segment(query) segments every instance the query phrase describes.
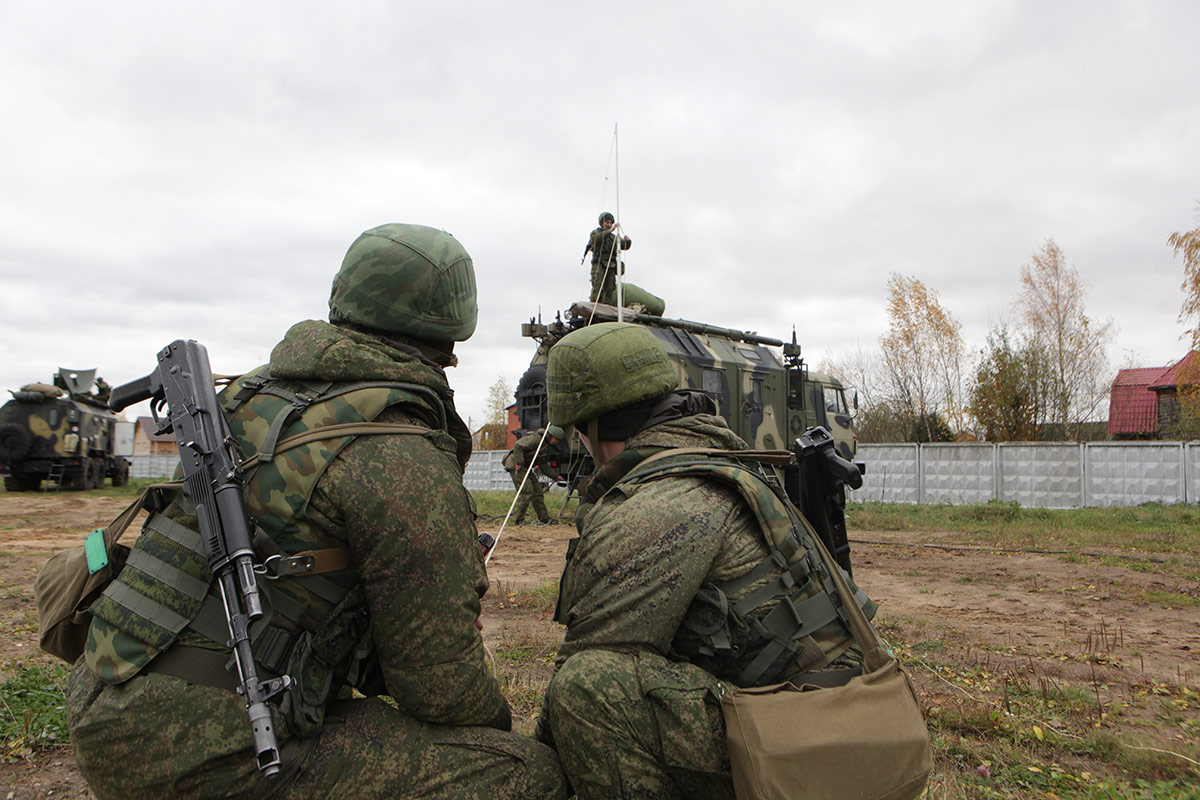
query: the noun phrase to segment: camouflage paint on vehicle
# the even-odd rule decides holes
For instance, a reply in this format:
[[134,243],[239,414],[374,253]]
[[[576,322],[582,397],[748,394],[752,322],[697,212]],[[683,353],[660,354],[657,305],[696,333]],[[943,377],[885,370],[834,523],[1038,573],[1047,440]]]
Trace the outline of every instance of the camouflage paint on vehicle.
[[[625,310],[622,320],[646,326],[662,344],[679,374],[682,386],[703,390],[715,399],[719,414],[726,419],[732,430],[756,449],[789,449],[795,439],[812,426],[823,426],[832,433],[837,451],[848,460],[855,459],[857,440],[842,384],[830,375],[810,372],[795,341],[788,343],[753,333]],[[612,306],[585,302],[574,304],[567,313],[548,325],[532,321],[522,326],[522,335],[537,340],[539,347],[516,390],[517,416],[523,430],[533,430],[547,424],[545,368],[550,347],[569,333],[590,324],[617,320],[617,309]]]
[[52,385],[33,383],[11,393],[14,398],[0,408],[0,468],[8,492],[37,490],[44,479],[59,478],[63,487],[78,489],[98,488],[110,477],[116,487],[128,481],[129,462],[115,454],[117,415],[106,406],[107,395],[100,389],[93,393],[95,370],[60,370]]

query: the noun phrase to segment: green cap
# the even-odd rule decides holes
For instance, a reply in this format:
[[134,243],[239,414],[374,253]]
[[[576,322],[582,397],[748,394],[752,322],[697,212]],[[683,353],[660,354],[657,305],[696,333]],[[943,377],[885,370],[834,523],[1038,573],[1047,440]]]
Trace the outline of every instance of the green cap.
[[548,409],[550,422],[558,426],[577,425],[628,405],[664,395],[679,387],[679,378],[664,349],[652,332],[640,325],[612,322],[591,325],[568,334],[550,350],[547,368]]
[[422,225],[392,223],[376,227],[361,234],[350,247],[333,282],[329,304],[330,322],[347,322],[387,332],[399,333],[427,341],[465,341],[474,333],[477,320],[477,294],[472,260],[460,243],[449,233]]

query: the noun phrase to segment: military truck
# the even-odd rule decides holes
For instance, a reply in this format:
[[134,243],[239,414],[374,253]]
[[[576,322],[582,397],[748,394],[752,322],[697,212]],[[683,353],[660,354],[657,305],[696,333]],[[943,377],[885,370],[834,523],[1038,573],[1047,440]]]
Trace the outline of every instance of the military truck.
[[[661,317],[662,302],[654,305],[640,303],[621,312],[621,320],[645,326],[662,344],[679,373],[683,386],[708,392],[734,432],[758,450],[793,450],[798,460],[781,470],[784,488],[809,519],[842,566],[850,571],[849,547],[844,524],[845,484],[858,489],[865,464],[854,464],[858,442],[843,384],[833,376],[809,371],[793,332],[791,342],[698,322]],[[546,367],[550,348],[568,333],[590,324],[618,320],[618,309],[610,305],[581,301],[547,325],[536,319],[522,325],[522,335],[534,339],[539,347],[515,391],[519,435],[546,426]],[[550,450],[540,470],[557,476],[573,491],[582,486],[595,467],[578,437],[570,437]]]
[[132,423],[121,420],[107,406],[108,386],[96,376],[96,370],[69,370],[60,368],[50,384],[32,383],[10,393],[14,398],[0,407],[0,470],[7,491],[32,491],[41,488],[43,481],[49,480],[56,486],[73,489],[99,488],[108,477],[116,487],[128,483],[130,463],[124,456],[132,454]]
[[[622,320],[646,326],[664,346],[680,374],[681,385],[702,390],[714,397],[719,412],[739,436],[758,449],[787,449],[806,429],[820,425],[832,434],[836,450],[846,460],[853,461],[857,451],[857,440],[844,388],[837,378],[808,370],[793,332],[791,343],[758,334],[625,309]],[[538,341],[538,349],[516,389],[517,419],[523,431],[535,430],[545,424],[545,368],[550,347],[568,333],[591,323],[617,321],[617,309],[611,305],[583,302],[575,305],[549,325],[532,319],[522,326],[522,335]],[[772,348],[781,348],[782,358],[775,352]]]

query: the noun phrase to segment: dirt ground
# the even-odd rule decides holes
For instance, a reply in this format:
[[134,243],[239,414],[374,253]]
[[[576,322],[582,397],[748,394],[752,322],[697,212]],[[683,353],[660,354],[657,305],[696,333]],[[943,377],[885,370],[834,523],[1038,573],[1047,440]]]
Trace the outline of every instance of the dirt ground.
[[[1200,596],[1200,585],[1162,567],[1150,553],[1142,563],[1087,557],[1068,561],[1057,555],[997,552],[964,546],[954,533],[920,534],[920,546],[913,546],[913,535],[887,532],[856,533],[851,530],[856,579],[880,605],[880,628],[910,643],[923,642],[926,650],[951,648],[965,661],[988,665],[996,670],[1026,670],[1055,679],[1083,676],[1116,698],[1150,682],[1196,687],[1200,682],[1200,617],[1194,605],[1173,609],[1160,599],[1176,595]],[[0,666],[30,660],[53,661],[36,648],[32,582],[38,568],[53,551],[80,543],[81,534],[110,521],[128,502],[112,498],[0,493],[0,652]],[[485,634],[494,649],[513,628],[506,624],[503,597],[521,589],[532,589],[558,579],[572,526],[513,527],[504,531],[488,569],[496,595],[485,606]],[[13,763],[0,763],[0,800],[27,800],[44,797],[91,798],[65,748]],[[937,685],[938,680],[913,668],[918,687]]]

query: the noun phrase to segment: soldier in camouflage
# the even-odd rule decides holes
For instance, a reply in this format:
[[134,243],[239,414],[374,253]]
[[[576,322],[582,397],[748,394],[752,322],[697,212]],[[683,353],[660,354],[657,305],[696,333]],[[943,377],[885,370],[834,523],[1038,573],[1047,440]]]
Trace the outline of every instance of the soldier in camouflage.
[[620,237],[615,230],[615,218],[610,212],[604,212],[598,217],[599,226],[590,233],[581,264],[588,254],[592,252],[590,301],[614,305],[617,299],[616,288],[617,273],[624,274],[624,263],[618,258],[618,249],[622,251],[631,249],[631,240],[629,236]]
[[[719,699],[724,685],[767,685],[805,672],[805,679],[849,680],[858,660],[847,628],[836,612],[814,615],[806,609],[827,604],[829,583],[797,552],[798,565],[782,570],[767,542],[781,519],[793,530],[768,484],[732,459],[713,452],[682,454],[677,448],[703,448],[735,454],[748,448],[715,413],[710,397],[694,390],[678,390],[679,379],[657,339],[642,326],[604,322],[566,335],[550,352],[548,367],[549,414],[553,424],[577,426],[598,467],[576,522],[581,534],[571,545],[560,588],[557,618],[567,629],[538,725],[538,737],[555,745],[578,798],[734,798]],[[782,627],[767,612],[783,606],[783,599],[809,617],[799,627],[789,612]]]
[[477,318],[473,262],[452,235],[425,226],[394,224],[368,230],[353,243],[333,284],[328,322],[309,320],[294,325],[272,352],[269,365],[237,380],[220,397],[243,455],[261,454],[246,487],[247,506],[261,529],[254,546],[263,554],[340,553],[346,561],[324,574],[263,580],[273,614],[251,634],[260,675],[288,674],[296,683],[274,714],[282,761],[281,774],[269,779],[258,772],[243,700],[231,687],[225,632],[205,613],[212,595],[211,576],[197,547],[194,519],[179,499],[147,522],[124,569],[95,604],[87,648],[72,672],[68,695],[70,731],[79,767],[98,799],[140,797],[211,798],[563,798],[568,790],[553,750],[511,732],[511,711],[487,665],[478,620],[487,581],[461,471],[470,453],[470,433],[455,411],[444,368],[454,364],[453,344],[471,337]]
[[[515,442],[514,446],[504,458],[502,464],[510,476],[518,492],[513,517],[513,524],[521,524],[528,506],[532,503],[537,519],[544,524],[549,523],[551,519],[545,504],[543,488],[533,467],[541,467],[546,460],[545,455],[546,448],[556,444],[563,436],[563,430],[557,426],[550,426],[548,431],[543,428],[522,437]],[[546,437],[543,446],[543,433]]]

